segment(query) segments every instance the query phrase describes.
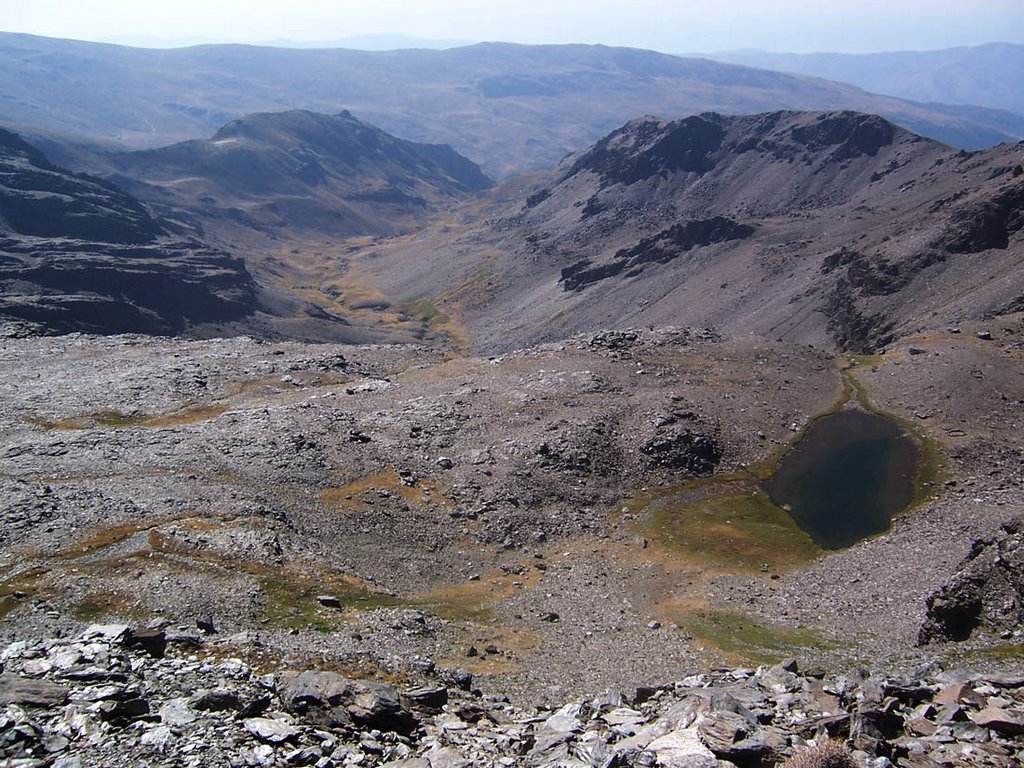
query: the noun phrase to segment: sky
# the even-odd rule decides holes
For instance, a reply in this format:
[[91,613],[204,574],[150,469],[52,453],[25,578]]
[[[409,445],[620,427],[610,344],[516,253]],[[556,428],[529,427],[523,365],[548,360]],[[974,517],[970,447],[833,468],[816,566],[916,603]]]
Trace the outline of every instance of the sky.
[[587,0],[579,3],[565,0],[358,0],[0,0],[0,30],[85,40],[177,45],[206,42],[331,41],[353,36],[384,34],[471,41],[496,40],[534,44],[580,42],[648,48],[673,53],[730,51],[749,48],[800,53],[826,51],[858,53],[899,50],[929,50],[991,42],[1024,43],[1024,0],[637,0]]

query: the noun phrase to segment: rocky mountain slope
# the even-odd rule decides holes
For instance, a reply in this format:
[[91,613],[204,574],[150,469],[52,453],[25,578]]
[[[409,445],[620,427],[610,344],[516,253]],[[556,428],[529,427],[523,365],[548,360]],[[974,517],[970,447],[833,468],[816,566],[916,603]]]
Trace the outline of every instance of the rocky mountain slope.
[[1024,136],[1024,117],[967,107],[944,107],[874,95],[844,84],[647,51],[599,46],[527,46],[484,44],[445,51],[404,50],[400,51],[302,50],[219,45],[170,50],[149,50],[2,33],[0,37],[0,117],[23,132],[33,129],[121,141],[130,148],[151,147],[207,136],[226,123],[245,114],[298,108],[333,114],[343,107],[387,131],[416,141],[450,144],[496,178],[527,169],[547,168],[631,118],[646,113],[672,119],[711,110],[732,114],[784,109],[826,110],[848,109],[881,114],[913,130],[957,146],[980,148]]
[[10,132],[0,131],[0,320],[16,324],[22,331],[118,333],[129,331],[171,335],[203,325],[230,323],[252,313],[256,307],[254,284],[240,259],[206,248],[201,243],[169,236],[167,223],[155,219],[140,202],[102,180],[75,175],[49,163],[41,153]]
[[413,229],[440,209],[491,185],[476,165],[444,145],[423,145],[399,139],[346,113],[332,116],[300,111],[250,115],[225,125],[211,139],[195,140],[158,149],[108,156],[111,178],[135,194],[172,212],[183,209],[212,229],[260,230],[280,234],[283,230],[296,239],[311,232],[324,236],[390,235]]
[[1024,144],[1009,144],[979,153],[957,152],[872,116],[853,113],[773,113],[741,117],[707,114],[671,122],[646,117],[631,122],[565,161],[554,173],[508,183],[464,215],[461,225],[427,230],[407,239],[376,245],[349,271],[397,299],[438,298],[442,308],[459,316],[479,349],[504,348],[555,339],[583,329],[621,325],[705,324],[725,330],[861,352],[879,349],[901,336],[956,326],[962,322],[1021,308],[1024,294],[1020,276],[1024,250]]

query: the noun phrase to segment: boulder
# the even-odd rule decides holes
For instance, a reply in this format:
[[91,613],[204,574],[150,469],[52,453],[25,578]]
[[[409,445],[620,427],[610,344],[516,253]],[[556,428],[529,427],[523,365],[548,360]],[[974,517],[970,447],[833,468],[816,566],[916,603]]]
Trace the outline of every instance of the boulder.
[[10,674],[1,674],[0,679],[0,703],[37,707],[50,707],[62,704],[68,699],[68,689],[62,686],[42,680],[29,679]]
[[970,553],[947,584],[927,599],[927,616],[918,633],[918,644],[923,645],[935,642],[967,640],[979,628],[996,635],[1019,628],[1024,620],[1024,521],[1018,519],[1003,525],[995,537],[975,542]]
[[402,703],[399,691],[390,685],[352,680],[333,672],[308,671],[297,673],[286,673],[282,677],[278,692],[288,711],[316,723],[330,726],[345,725],[351,723],[380,730],[408,734],[418,726],[417,719]]
[[971,716],[972,721],[979,726],[993,730],[1006,736],[1014,737],[1024,735],[1024,712],[1009,710],[997,707],[989,707]]
[[294,741],[301,735],[301,729],[280,720],[269,718],[251,718],[244,721],[243,725],[246,730],[258,739],[268,744],[277,745]]

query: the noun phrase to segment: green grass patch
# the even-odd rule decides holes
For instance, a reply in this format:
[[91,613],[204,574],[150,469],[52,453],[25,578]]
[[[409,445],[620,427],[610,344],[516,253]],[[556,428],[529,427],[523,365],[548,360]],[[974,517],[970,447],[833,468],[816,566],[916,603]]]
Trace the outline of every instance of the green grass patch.
[[338,599],[343,609],[366,611],[381,608],[392,608],[404,605],[402,600],[387,594],[357,589],[349,585],[331,584],[315,581],[307,583],[303,580],[284,578],[277,576],[262,576],[257,579],[263,595],[263,618],[266,624],[277,629],[311,629],[328,634],[337,628],[341,618],[338,609],[322,607],[317,600],[317,595],[329,595]]
[[807,650],[833,650],[837,645],[826,640],[817,632],[810,629],[772,626],[760,623],[742,612],[707,610],[692,613],[685,616],[678,623],[686,631],[703,644],[723,652],[733,659],[758,664],[772,664]]
[[186,409],[182,411],[163,415],[137,414],[125,414],[113,409],[105,409],[84,415],[70,417],[56,421],[37,418],[27,418],[27,422],[46,430],[122,429],[140,427],[151,428],[169,426],[186,425],[215,418],[226,411],[227,407],[223,405],[203,405]]
[[428,335],[434,342],[451,345],[458,349],[465,349],[465,340],[460,336],[458,324],[453,322],[450,316],[429,299],[423,299],[401,305],[399,309],[404,315],[418,320],[424,325]]
[[479,624],[487,624],[495,621],[495,614],[489,606],[471,598],[461,599],[455,595],[444,599],[416,601],[415,607],[449,621]]
[[766,565],[777,570],[784,570],[812,561],[822,552],[786,511],[772,503],[768,495],[749,482],[739,485],[732,480],[704,485],[706,491],[697,498],[691,498],[694,488],[690,487],[673,493],[650,495],[639,500],[645,511],[641,512],[642,532],[661,546],[678,551],[709,566],[732,570],[755,571]]
[[884,354],[860,354],[858,355],[851,355],[849,358],[854,365],[865,367],[873,367],[882,364],[885,360]]
[[436,306],[433,301],[426,299],[422,299],[417,301],[404,304],[400,306],[400,310],[405,314],[411,317],[415,317],[425,322],[435,329],[450,322],[450,317]]
[[28,602],[29,598],[37,591],[44,576],[48,573],[49,569],[42,567],[34,567],[8,577],[0,582],[0,619],[4,618]]
[[1017,662],[1024,663],[1024,645],[1017,643],[997,643],[986,647],[973,649],[961,655],[965,661],[973,661],[982,660],[996,662]]
[[37,418],[29,418],[27,421],[45,430],[83,430],[97,428],[127,428],[145,425],[149,417],[145,415],[127,415],[115,410],[102,410],[87,415],[71,417],[55,421]]

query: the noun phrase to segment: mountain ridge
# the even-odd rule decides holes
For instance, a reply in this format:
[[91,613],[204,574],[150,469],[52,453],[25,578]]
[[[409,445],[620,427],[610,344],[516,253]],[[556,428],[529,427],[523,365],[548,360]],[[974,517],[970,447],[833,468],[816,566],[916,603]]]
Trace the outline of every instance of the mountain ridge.
[[[632,121],[566,161],[556,171],[506,184],[468,214],[459,232],[429,231],[375,250],[375,257],[352,266],[398,297],[444,296],[444,307],[472,327],[481,352],[554,340],[592,326],[707,324],[729,333],[747,333],[849,351],[872,352],[905,335],[1003,311],[1024,294],[1024,285],[1003,275],[1024,261],[1021,239],[1024,143],[975,153],[958,152],[872,116],[848,112],[806,113],[784,111],[750,116],[700,115],[673,122],[647,118]],[[470,279],[484,269],[487,280]],[[429,254],[445,253],[444,264]]]
[[0,118],[24,131],[30,126],[120,141],[130,148],[152,147],[207,135],[242,114],[296,108],[331,113],[345,107],[386,131],[420,142],[450,144],[496,178],[551,166],[636,115],[655,112],[673,118],[704,112],[757,113],[782,108],[819,110],[845,108],[882,115],[951,144],[976,148],[1024,136],[1024,116],[952,106],[938,108],[876,95],[843,84],[634,49],[597,46],[523,46],[489,43],[442,51],[363,52],[340,49],[300,50],[231,45],[162,50],[148,50],[0,33],[0,89],[9,96],[0,106]]

